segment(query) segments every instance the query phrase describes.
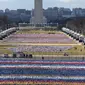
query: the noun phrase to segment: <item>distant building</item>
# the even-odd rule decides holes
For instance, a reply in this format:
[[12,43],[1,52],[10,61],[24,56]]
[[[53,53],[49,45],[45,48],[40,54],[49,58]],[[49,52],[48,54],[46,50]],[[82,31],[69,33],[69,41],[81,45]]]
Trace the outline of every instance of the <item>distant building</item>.
[[46,17],[48,22],[51,20],[54,20],[58,18],[58,8],[57,7],[51,8],[52,7],[49,8],[44,10],[44,16]]
[[60,7],[61,8],[55,7],[50,7],[46,9],[43,9],[43,5],[41,5],[43,0],[38,0],[40,1],[36,0],[34,0],[38,3],[35,3],[36,7],[35,5],[35,9],[29,10],[24,9],[10,10],[7,8],[4,10],[6,11],[0,10],[0,16],[4,15],[5,14],[8,18],[11,23],[24,23],[22,22],[29,23],[30,22],[32,24],[36,23],[37,24],[41,23],[39,22],[46,24],[48,22],[49,23],[53,23],[58,22],[58,21],[66,18],[77,17],[85,17],[85,9],[81,8],[73,8],[72,10],[68,8]]
[[55,8],[49,8],[45,10],[44,15],[50,17],[52,16],[56,18],[58,14],[58,8],[57,7]]
[[64,18],[62,17],[68,18],[73,17],[71,15],[72,11],[68,8],[66,8],[60,7],[62,8],[54,7],[55,8],[50,7],[50,8],[44,10],[44,14],[48,21],[48,22],[52,21],[56,21],[57,19]]
[[67,16],[71,15],[71,10],[68,8],[59,8],[58,10],[58,14],[62,16],[66,16],[67,14]]
[[7,7],[5,10],[5,13],[9,13],[10,11]]
[[26,11],[26,9],[17,9],[17,12],[21,14],[21,13],[25,13]]
[[4,11],[2,10],[0,10],[0,13],[4,13]]
[[0,10],[0,15],[3,15],[4,13],[4,11],[2,10]]
[[85,16],[85,9],[82,9],[82,15]]
[[17,10],[10,10],[10,13],[14,15],[17,15],[18,14]]
[[26,12],[25,13],[30,16],[31,16],[31,10],[26,10]]
[[81,8],[73,8],[72,13],[72,14],[74,17],[83,16],[83,9]]
[[20,20],[21,18],[22,22],[28,22],[29,18],[30,20],[30,15],[29,15],[25,13],[21,13],[20,16]]

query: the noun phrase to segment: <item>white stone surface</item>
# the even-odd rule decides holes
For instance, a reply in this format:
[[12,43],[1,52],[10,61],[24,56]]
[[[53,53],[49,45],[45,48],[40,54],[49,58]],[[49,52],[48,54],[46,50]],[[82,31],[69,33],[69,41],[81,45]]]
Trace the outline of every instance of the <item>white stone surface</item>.
[[43,16],[43,1],[41,0],[35,0],[34,5],[35,9],[34,7],[34,17],[33,15],[30,21],[30,23],[35,24],[40,24],[47,23],[47,19]]

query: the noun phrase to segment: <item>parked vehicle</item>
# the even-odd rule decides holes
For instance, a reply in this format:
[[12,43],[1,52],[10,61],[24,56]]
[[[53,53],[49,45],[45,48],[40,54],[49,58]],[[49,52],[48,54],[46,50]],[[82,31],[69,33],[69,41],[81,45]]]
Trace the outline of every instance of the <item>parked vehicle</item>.
[[15,32],[16,32],[17,28],[18,27],[14,28],[16,27],[12,28],[11,28],[4,31],[0,33],[0,40],[1,40],[11,34]]
[[84,36],[79,34],[80,33],[74,32],[74,31],[64,27],[62,29],[63,33],[64,32],[70,36],[77,40],[79,40],[79,42],[83,42],[85,45],[85,37]]

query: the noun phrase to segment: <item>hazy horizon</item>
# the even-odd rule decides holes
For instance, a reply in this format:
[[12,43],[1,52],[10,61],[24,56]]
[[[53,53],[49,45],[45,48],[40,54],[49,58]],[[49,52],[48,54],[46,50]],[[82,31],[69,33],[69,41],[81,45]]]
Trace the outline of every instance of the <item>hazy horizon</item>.
[[[45,9],[49,7],[63,7],[72,9],[73,8],[85,8],[84,4],[85,2],[85,0],[43,0],[43,8]],[[34,8],[34,0],[29,0],[31,1],[27,0],[0,0],[0,9],[4,10],[5,9],[7,8],[11,10],[22,9],[26,9],[30,10]]]

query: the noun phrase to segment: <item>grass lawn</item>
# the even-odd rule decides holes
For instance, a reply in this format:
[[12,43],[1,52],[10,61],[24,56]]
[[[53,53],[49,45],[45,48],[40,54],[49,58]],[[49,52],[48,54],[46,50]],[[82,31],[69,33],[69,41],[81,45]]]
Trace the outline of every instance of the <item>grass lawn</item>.
[[5,48],[16,47],[12,45],[5,45],[1,44],[3,45],[0,44],[0,48]]
[[66,53],[70,55],[85,55],[85,47],[82,45],[77,45],[79,46],[74,46],[74,47],[68,50],[59,52],[24,52],[24,53],[36,55],[64,55],[64,53]]
[[0,45],[0,54],[12,54],[13,52],[12,51],[7,48],[10,48],[14,47],[16,46],[8,45]]
[[65,52],[71,55],[85,55],[85,46],[81,45],[77,46],[76,46],[71,49],[70,49],[66,51]]
[[[74,46],[74,47],[70,49],[65,51],[55,52],[27,52],[27,51],[23,53],[29,54],[38,55],[64,55],[64,53],[66,53],[70,55],[85,55],[85,46],[81,45],[77,45],[79,46]],[[5,45],[0,45],[0,54],[10,54],[14,53],[10,50],[8,48],[16,47],[17,46]]]
[[[64,55],[64,53],[68,53],[69,55],[85,55],[85,47],[83,45],[77,45],[73,47],[73,48],[65,51],[60,51],[60,52],[23,52],[28,54],[33,54],[33,55]],[[13,52],[7,48],[13,48],[16,47],[16,45],[20,44],[19,45],[22,44],[23,45],[27,43],[22,43],[20,42],[20,43],[8,43],[8,46],[6,42],[4,43],[4,42],[0,42],[0,54],[5,54],[5,53],[12,54]],[[26,34],[26,33],[35,33],[35,34],[40,34],[40,33],[47,33],[47,34],[57,34],[57,33],[63,33],[61,31],[44,31],[44,30],[20,30],[16,32],[16,34],[24,34],[24,33]],[[73,41],[73,44],[75,41]],[[15,46],[13,46],[14,44]],[[13,44],[13,45],[10,45]],[[15,45],[15,44],[17,44]],[[28,44],[28,43],[27,44]],[[67,45],[67,44],[66,44]]]
[[24,33],[22,34],[26,33],[24,34],[29,33],[33,33],[37,34],[44,33],[48,34],[49,33],[55,34],[58,33],[62,33],[59,31],[50,31],[38,30],[18,30],[20,31],[16,32],[16,34],[20,34]]
[[85,85],[85,82],[63,82],[65,81],[61,82],[59,82],[53,81],[55,82],[50,81],[44,82],[43,80],[42,82],[38,81],[37,82],[35,81],[30,81],[26,82],[20,81],[22,82],[16,81],[14,82],[1,82],[0,84],[3,85]]
[[1,49],[0,47],[0,54],[12,54],[13,52],[5,48],[3,48]]
[[40,55],[63,55],[65,53],[61,52],[23,52],[27,54]]

